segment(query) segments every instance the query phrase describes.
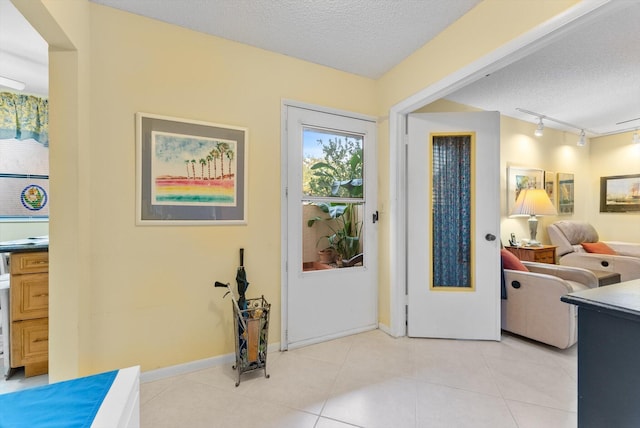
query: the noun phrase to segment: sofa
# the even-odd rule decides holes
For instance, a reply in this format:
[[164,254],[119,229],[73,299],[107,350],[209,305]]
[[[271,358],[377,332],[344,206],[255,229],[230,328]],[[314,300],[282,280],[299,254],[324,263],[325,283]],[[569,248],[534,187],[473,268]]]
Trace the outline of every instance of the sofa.
[[585,269],[542,263],[522,262],[506,250],[501,250],[504,280],[503,297],[501,304],[501,326],[503,330],[563,349],[571,347],[577,340],[577,307],[563,302],[559,298],[569,293],[598,287],[598,280],[594,273]]
[[547,230],[549,238],[552,244],[557,246],[556,252],[561,265],[577,267],[593,270],[616,272],[620,274],[622,282],[640,278],[640,244],[616,241],[600,241],[598,233],[590,223],[575,221],[559,221],[548,226]]

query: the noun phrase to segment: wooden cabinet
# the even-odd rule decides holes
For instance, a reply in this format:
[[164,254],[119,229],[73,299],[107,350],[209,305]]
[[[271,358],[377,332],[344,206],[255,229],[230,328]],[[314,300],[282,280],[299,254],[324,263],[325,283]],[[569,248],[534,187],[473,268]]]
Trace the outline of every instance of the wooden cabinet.
[[538,247],[504,247],[519,258],[520,260],[525,261],[554,264],[556,263],[556,246],[547,245],[543,245]]
[[49,303],[48,280],[48,252],[22,252],[10,254],[10,311],[11,315],[10,330],[10,359],[12,368],[25,366],[25,377],[48,373],[48,309]]

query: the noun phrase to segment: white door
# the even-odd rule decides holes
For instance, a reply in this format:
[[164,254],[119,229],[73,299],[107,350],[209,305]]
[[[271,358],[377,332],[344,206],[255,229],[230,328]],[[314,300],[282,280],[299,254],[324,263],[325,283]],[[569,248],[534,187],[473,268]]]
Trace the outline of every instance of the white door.
[[499,258],[499,178],[499,113],[495,112],[411,114],[408,121],[407,173],[408,205],[407,271],[408,275],[408,335],[414,337],[493,340],[500,340],[500,281]]
[[375,328],[377,324],[377,226],[373,217],[376,212],[376,124],[372,119],[363,117],[350,117],[344,113],[337,114],[285,104],[283,114],[286,126],[283,150],[286,154],[283,182],[286,183],[286,211],[283,226],[286,230],[285,281],[283,288],[283,349],[302,346]]

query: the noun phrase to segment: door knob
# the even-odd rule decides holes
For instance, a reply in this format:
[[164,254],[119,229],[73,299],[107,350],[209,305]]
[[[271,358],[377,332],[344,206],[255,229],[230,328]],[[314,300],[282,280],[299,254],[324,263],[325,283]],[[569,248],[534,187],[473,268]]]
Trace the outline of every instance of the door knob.
[[489,233],[485,235],[485,239],[488,241],[494,241],[496,240],[496,236],[492,234]]

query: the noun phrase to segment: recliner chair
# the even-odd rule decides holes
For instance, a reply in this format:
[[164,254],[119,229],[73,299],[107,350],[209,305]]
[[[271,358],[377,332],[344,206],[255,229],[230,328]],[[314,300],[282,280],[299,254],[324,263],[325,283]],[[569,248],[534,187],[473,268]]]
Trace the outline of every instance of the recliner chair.
[[[598,280],[594,273],[584,269],[542,263],[526,262],[520,262],[523,270],[519,270],[504,268],[506,298],[501,301],[501,326],[503,330],[510,332],[563,349],[570,347],[577,342],[577,307],[563,302],[559,298],[569,293],[598,287]],[[507,267],[512,266],[504,261],[504,257],[510,257],[503,253],[503,265]]]
[[[547,231],[552,244],[557,246],[556,254],[560,257],[558,262],[562,265],[578,267],[586,269],[606,271],[619,273],[622,281],[627,281],[640,278],[640,244],[614,241],[599,241],[598,233],[593,226],[588,223],[575,221],[559,221],[548,226]],[[597,245],[604,244],[616,254],[606,254],[586,251],[583,245],[584,243]]]

